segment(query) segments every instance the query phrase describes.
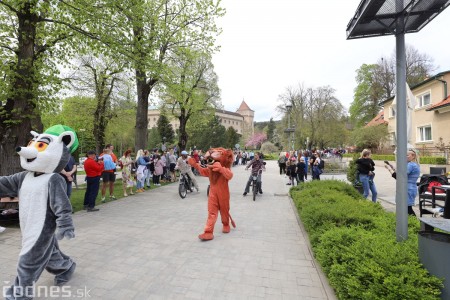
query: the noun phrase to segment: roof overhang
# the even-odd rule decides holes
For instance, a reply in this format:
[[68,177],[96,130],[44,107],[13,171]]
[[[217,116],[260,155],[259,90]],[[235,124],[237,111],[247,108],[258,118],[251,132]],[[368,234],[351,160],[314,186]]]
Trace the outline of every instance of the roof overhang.
[[347,39],[353,39],[388,35],[392,35],[396,34],[396,24],[397,20],[400,16],[404,17],[404,33],[411,33],[420,31],[425,26],[447,7],[450,5],[450,0],[404,0],[404,9],[400,12],[396,12],[396,0],[362,0],[359,5],[354,16],[347,26]]

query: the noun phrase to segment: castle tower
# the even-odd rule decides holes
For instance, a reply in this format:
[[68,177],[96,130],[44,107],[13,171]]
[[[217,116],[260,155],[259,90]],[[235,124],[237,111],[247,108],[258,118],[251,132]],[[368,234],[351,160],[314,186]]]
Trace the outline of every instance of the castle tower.
[[244,140],[245,139],[254,134],[254,111],[248,106],[244,100],[243,100],[240,106],[237,110],[236,112],[243,116],[244,120],[243,133]]

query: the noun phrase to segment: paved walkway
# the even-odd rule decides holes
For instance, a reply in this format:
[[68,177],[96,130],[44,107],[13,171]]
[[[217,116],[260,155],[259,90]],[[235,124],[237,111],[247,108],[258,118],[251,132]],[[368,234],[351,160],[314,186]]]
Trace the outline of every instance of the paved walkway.
[[[242,196],[244,185],[250,173],[241,166],[233,167],[234,177],[230,182],[231,200],[231,213],[237,225],[229,234],[222,234],[220,221],[216,223],[215,240],[202,243],[196,236],[202,232],[207,217],[206,196],[207,178],[198,177],[201,192],[190,194],[184,199],[179,198],[176,183],[98,206],[101,211],[93,213],[79,212],[73,215],[76,231],[76,238],[69,241],[65,240],[60,243],[61,249],[77,262],[77,270],[69,286],[62,290],[56,290],[54,299],[64,299],[62,292],[80,296],[89,291],[90,299],[295,299],[336,299],[312,256],[307,237],[297,219],[296,212],[288,193],[287,179],[280,175],[275,161],[269,161],[267,165],[268,171],[263,174],[263,195],[259,195],[255,202],[248,196]],[[8,228],[0,237],[0,272],[2,285],[14,279],[18,253],[20,249],[20,233],[18,228]],[[51,275],[45,271],[36,285],[42,290],[50,287],[54,281]],[[339,178],[339,176],[322,176],[326,178]],[[47,299],[43,296],[35,299]]]

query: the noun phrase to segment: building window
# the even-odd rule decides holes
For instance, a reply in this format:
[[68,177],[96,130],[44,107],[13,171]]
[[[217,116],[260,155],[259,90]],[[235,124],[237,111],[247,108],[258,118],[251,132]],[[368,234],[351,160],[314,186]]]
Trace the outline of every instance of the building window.
[[389,135],[389,142],[391,146],[395,146],[396,144],[396,137],[395,132],[391,132]]
[[429,92],[418,96],[417,97],[417,105],[419,108],[425,106],[429,105],[431,102],[431,96]]
[[427,125],[427,126],[418,127],[419,139],[420,142],[431,141],[432,141],[432,134],[431,125]]
[[389,117],[392,118],[396,116],[396,112],[394,108],[391,106],[389,108]]

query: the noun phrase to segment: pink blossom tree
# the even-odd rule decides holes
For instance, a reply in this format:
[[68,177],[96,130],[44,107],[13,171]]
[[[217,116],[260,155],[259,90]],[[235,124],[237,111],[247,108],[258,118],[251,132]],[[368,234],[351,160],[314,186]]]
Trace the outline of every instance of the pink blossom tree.
[[248,139],[245,145],[247,147],[252,147],[258,149],[260,148],[262,143],[267,140],[267,135],[264,133],[255,133],[255,134],[248,138]]

